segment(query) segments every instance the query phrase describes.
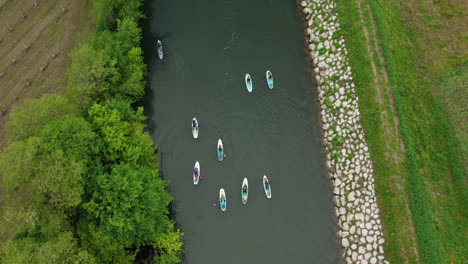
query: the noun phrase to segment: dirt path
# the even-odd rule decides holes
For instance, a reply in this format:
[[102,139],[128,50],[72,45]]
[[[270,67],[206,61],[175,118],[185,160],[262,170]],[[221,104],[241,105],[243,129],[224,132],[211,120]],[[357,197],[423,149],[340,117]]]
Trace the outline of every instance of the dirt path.
[[[387,159],[391,166],[397,168],[396,173],[392,175],[389,180],[393,193],[405,206],[405,214],[404,219],[399,219],[401,223],[401,227],[406,230],[405,237],[411,246],[410,248],[401,248],[405,263],[411,263],[407,255],[413,255],[417,262],[420,263],[420,259],[418,254],[416,237],[413,220],[409,206],[409,202],[406,187],[406,180],[403,173],[399,173],[404,171],[403,163],[405,159],[405,145],[399,133],[399,120],[396,111],[392,93],[392,89],[389,83],[388,74],[385,68],[385,61],[378,43],[376,27],[373,15],[370,6],[362,4],[360,0],[356,0],[359,10],[362,27],[366,40],[366,44],[372,68],[374,84],[376,89],[377,102],[380,106],[382,123],[384,136],[387,140],[385,145]],[[367,21],[364,17],[364,11],[368,14]],[[378,65],[375,60],[378,60]]]

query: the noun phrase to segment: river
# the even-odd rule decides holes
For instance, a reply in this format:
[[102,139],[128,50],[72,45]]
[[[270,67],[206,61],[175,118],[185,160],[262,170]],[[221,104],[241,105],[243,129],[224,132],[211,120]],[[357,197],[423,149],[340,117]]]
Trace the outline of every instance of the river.
[[[170,192],[175,197],[173,214],[184,234],[185,264],[232,263],[292,263],[341,263],[341,258],[337,234],[336,218],[333,213],[332,196],[324,165],[325,154],[321,142],[319,111],[316,88],[305,47],[303,17],[295,2],[290,0],[207,0],[191,1],[155,0],[145,2],[146,18],[143,45],[148,71],[148,86],[144,104],[154,140],[158,148],[162,176],[170,182]],[[248,178],[250,188],[247,206],[241,203],[241,185],[244,177]],[[267,199],[262,186],[262,175],[267,175],[272,181],[272,199]],[[192,182],[192,170],[196,161],[200,161],[202,180],[196,187]],[[216,146],[218,138],[222,138],[227,158],[222,162],[217,161]],[[219,210],[218,194],[220,188],[225,188],[227,196],[227,212]],[[191,132],[191,120],[196,115],[200,124],[200,137],[194,141]],[[154,44],[157,38],[163,41],[165,56],[163,60],[157,59]],[[268,89],[264,78],[266,69],[272,70],[276,88]],[[253,93],[247,93],[243,76],[250,72],[254,86]]]

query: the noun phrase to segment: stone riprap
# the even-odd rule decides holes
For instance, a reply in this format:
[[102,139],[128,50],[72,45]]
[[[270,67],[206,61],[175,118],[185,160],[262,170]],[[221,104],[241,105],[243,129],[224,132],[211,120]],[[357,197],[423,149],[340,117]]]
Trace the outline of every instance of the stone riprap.
[[339,228],[339,235],[344,254],[344,258],[347,263],[389,263],[384,258],[382,225],[379,214],[374,188],[373,170],[368,148],[360,121],[360,115],[358,107],[358,97],[355,93],[351,70],[347,57],[347,51],[343,37],[338,35],[339,23],[337,16],[335,2],[331,0],[312,0],[301,2],[301,6],[306,17],[308,26],[306,32],[309,42],[309,51],[313,61],[315,74],[318,85],[318,91],[321,108],[321,116],[324,142],[327,152],[327,165],[333,184],[334,201]]

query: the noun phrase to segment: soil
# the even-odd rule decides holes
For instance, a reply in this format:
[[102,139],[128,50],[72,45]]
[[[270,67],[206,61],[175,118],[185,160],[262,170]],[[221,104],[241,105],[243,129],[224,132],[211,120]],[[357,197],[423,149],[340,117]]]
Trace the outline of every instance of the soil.
[[0,5],[0,64],[0,147],[6,144],[6,137],[4,131],[5,126],[12,108],[30,98],[36,98],[45,93],[55,93],[66,88],[66,71],[70,62],[68,53],[87,39],[91,31],[90,12],[92,8],[90,0],[2,0]]

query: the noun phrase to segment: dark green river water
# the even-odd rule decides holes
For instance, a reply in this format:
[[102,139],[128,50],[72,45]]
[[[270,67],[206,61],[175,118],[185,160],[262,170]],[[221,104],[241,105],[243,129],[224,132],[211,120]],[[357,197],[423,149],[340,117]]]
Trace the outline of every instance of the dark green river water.
[[[174,197],[174,216],[184,233],[185,252],[184,263],[190,264],[233,263],[291,263],[337,263],[341,261],[336,235],[336,220],[333,214],[332,197],[324,167],[324,151],[321,146],[319,112],[316,89],[305,47],[303,17],[293,0],[201,0],[195,1],[155,0],[145,3],[147,18],[144,28],[144,50],[148,67],[148,90],[144,102],[154,140],[159,149],[162,175],[170,182],[170,191]],[[241,203],[241,185],[244,177],[248,178],[250,187],[249,200],[246,206]],[[203,181],[196,187],[192,182],[192,170],[196,161],[200,162]],[[266,199],[261,180],[265,173],[272,181],[272,199]],[[217,207],[219,188],[225,188],[227,196],[227,211],[223,212]],[[216,146],[218,138],[222,138],[227,156],[223,162],[217,161]],[[191,120],[196,115],[200,124],[200,137],[194,141],[191,132]],[[154,44],[157,38],[164,42],[165,60],[158,60]],[[275,82],[275,89],[268,89],[264,78],[266,69],[272,70]],[[248,93],[244,84],[244,73],[250,73],[254,86],[253,93]]]

